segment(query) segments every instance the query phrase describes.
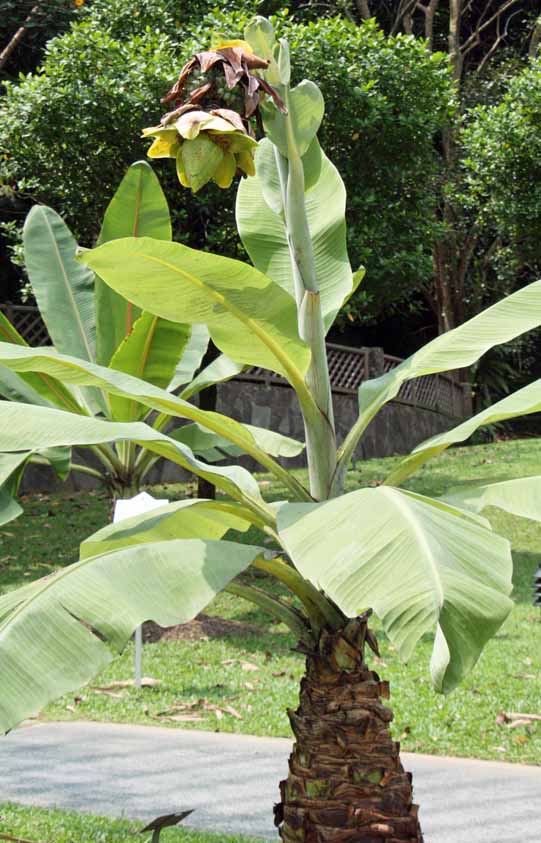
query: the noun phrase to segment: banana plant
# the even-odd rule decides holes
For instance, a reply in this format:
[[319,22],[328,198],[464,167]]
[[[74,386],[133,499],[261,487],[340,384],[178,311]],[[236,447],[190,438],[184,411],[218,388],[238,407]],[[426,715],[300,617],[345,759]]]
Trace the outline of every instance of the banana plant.
[[[103,283],[93,271],[76,260],[77,243],[65,223],[52,209],[38,204],[30,211],[24,226],[25,263],[40,312],[54,346],[46,353],[71,355],[87,363],[98,363],[114,372],[130,374],[173,393],[178,391],[186,401],[207,386],[238,374],[243,367],[222,355],[196,376],[210,339],[204,324],[186,324],[164,319],[138,307]],[[146,448],[131,442],[104,442],[96,444],[83,443],[93,456],[91,463],[71,461],[71,449],[64,447],[20,451],[0,456],[0,485],[7,504],[0,515],[3,524],[22,511],[14,498],[27,464],[50,464],[63,480],[73,471],[97,477],[115,496],[129,497],[139,489],[159,456]],[[155,412],[131,397],[117,396],[95,386],[85,386],[45,373],[16,372],[4,366],[0,370],[0,395],[7,400],[68,411],[83,416],[122,422],[145,420],[157,431],[171,425],[171,417],[166,411],[156,416]],[[168,205],[156,175],[145,161],[130,167],[105,213],[98,243],[105,243],[129,235],[138,237],[149,236],[166,242],[172,238]],[[191,450],[210,463],[242,452],[230,442],[193,422],[171,432],[172,437],[189,444]],[[273,455],[295,455],[303,447],[289,439],[268,433],[263,448]],[[28,346],[12,324],[0,312],[0,336],[2,340],[28,350]]]
[[[434,637],[430,674],[437,691],[450,692],[473,666],[512,608],[510,542],[493,532],[480,510],[488,503],[539,518],[541,477],[451,492],[436,500],[399,487],[423,463],[487,423],[541,409],[541,381],[532,384],[449,432],[422,443],[379,487],[343,492],[348,466],[366,427],[409,378],[470,366],[487,350],[541,324],[541,282],[530,284],[460,327],[431,342],[391,372],[360,386],[358,419],[343,443],[337,443],[324,338],[337,312],[362,279],[362,271],[352,272],[346,251],[345,190],[339,174],[317,142],[325,105],[318,87],[307,79],[292,87],[288,45],[261,16],[249,23],[243,39],[220,43],[192,57],[165,99],[171,108],[159,125],[146,130],[152,158],[173,158],[181,185],[196,192],[211,180],[226,189],[238,172],[237,215],[239,232],[252,264],[197,251],[155,235],[108,238],[78,257],[83,272],[95,272],[102,300],[131,302],[130,308],[177,326],[204,324],[218,349],[237,364],[264,367],[283,376],[296,393],[305,425],[308,477],[306,487],[268,453],[285,445],[274,436],[205,410],[132,372],[71,352],[0,343],[0,365],[21,379],[50,378],[89,403],[101,395],[113,406],[147,408],[135,417],[102,418],[60,407],[0,402],[0,448],[8,456],[76,445],[138,447],[191,469],[213,483],[221,493],[215,501],[188,499],[104,528],[82,543],[79,562],[0,598],[0,728],[6,730],[56,697],[87,682],[126,646],[135,627],[149,618],[164,626],[190,620],[222,589],[257,604],[292,630],[307,661],[297,710],[289,715],[296,739],[274,818],[285,843],[403,841],[421,843],[422,835],[411,784],[390,731],[389,687],[370,666],[369,650],[378,651],[371,613],[405,662],[424,635]],[[182,419],[255,457],[283,486],[285,499],[270,504],[262,497],[256,479],[243,467],[201,463],[186,441],[150,423],[147,410],[162,417]],[[255,588],[239,575],[251,567],[276,580],[295,600],[284,600],[263,586]],[[266,540],[249,545],[235,539],[249,528]]]

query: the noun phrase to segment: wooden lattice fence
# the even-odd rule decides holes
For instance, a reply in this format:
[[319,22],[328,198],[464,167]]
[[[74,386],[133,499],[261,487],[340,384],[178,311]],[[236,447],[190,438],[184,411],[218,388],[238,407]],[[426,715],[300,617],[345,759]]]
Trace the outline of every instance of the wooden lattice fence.
[[52,344],[51,343],[47,330],[40,314],[39,309],[33,306],[7,304],[0,304],[0,309],[27,343],[32,346],[40,346]]

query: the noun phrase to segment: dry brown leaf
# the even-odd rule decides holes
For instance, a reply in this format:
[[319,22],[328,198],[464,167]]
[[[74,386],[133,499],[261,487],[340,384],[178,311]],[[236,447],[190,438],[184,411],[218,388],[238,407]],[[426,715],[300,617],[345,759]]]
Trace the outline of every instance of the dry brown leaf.
[[508,712],[507,715],[508,718],[513,720],[522,719],[529,721],[533,721],[536,722],[541,721],[541,714],[517,713],[512,712]]
[[242,720],[242,715],[231,706],[226,706],[224,710],[227,714],[228,713],[237,719]]
[[[135,682],[134,678],[129,680],[120,680],[111,682],[109,685],[92,687],[93,691],[103,692],[110,691],[120,688],[125,688],[135,686]],[[154,687],[162,684],[162,680],[149,677],[143,677],[141,680],[141,687]]]
[[254,691],[255,689],[255,687],[252,683],[248,682],[244,682],[243,685],[246,689],[250,691]]
[[90,688],[94,693],[107,696],[111,698],[118,699],[123,699],[127,696],[124,694],[112,691],[105,688]]
[[241,669],[245,671],[259,671],[259,666],[251,662],[246,661],[242,661],[244,662],[241,662]]
[[203,722],[203,718],[197,715],[193,714],[180,714],[176,715],[172,715],[165,718],[159,718],[161,719],[165,719],[169,721],[178,722]]

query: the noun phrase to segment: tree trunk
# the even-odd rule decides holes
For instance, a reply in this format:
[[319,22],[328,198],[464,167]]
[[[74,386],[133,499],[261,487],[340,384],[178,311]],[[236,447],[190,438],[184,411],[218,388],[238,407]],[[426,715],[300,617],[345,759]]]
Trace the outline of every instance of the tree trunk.
[[5,47],[0,53],[0,70],[2,70],[7,63],[11,55],[26,35],[32,22],[41,9],[42,3],[37,3],[33,7],[20,28],[16,32]]
[[296,712],[288,712],[296,740],[289,761],[289,777],[280,783],[281,802],[275,806],[275,822],[285,843],[422,843],[423,839],[417,816],[418,808],[412,804],[411,774],[404,772],[399,756],[399,744],[392,740],[389,730],[393,712],[379,701],[389,696],[389,686],[364,663],[365,641],[374,646],[375,640],[367,625],[368,613],[349,622],[344,629],[331,633],[323,631],[316,652],[308,654],[306,674],[301,683],[300,703]]

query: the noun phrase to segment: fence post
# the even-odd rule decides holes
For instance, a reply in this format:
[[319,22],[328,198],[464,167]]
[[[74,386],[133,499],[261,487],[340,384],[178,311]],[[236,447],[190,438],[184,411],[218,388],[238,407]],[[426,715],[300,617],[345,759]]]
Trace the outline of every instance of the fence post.
[[461,384],[462,388],[462,414],[464,418],[468,418],[472,416],[473,412],[473,398],[471,384],[467,382],[464,382]]
[[385,363],[385,357],[383,348],[379,347],[365,348],[365,362],[367,377],[370,379],[378,377],[384,374],[385,368],[384,361]]

